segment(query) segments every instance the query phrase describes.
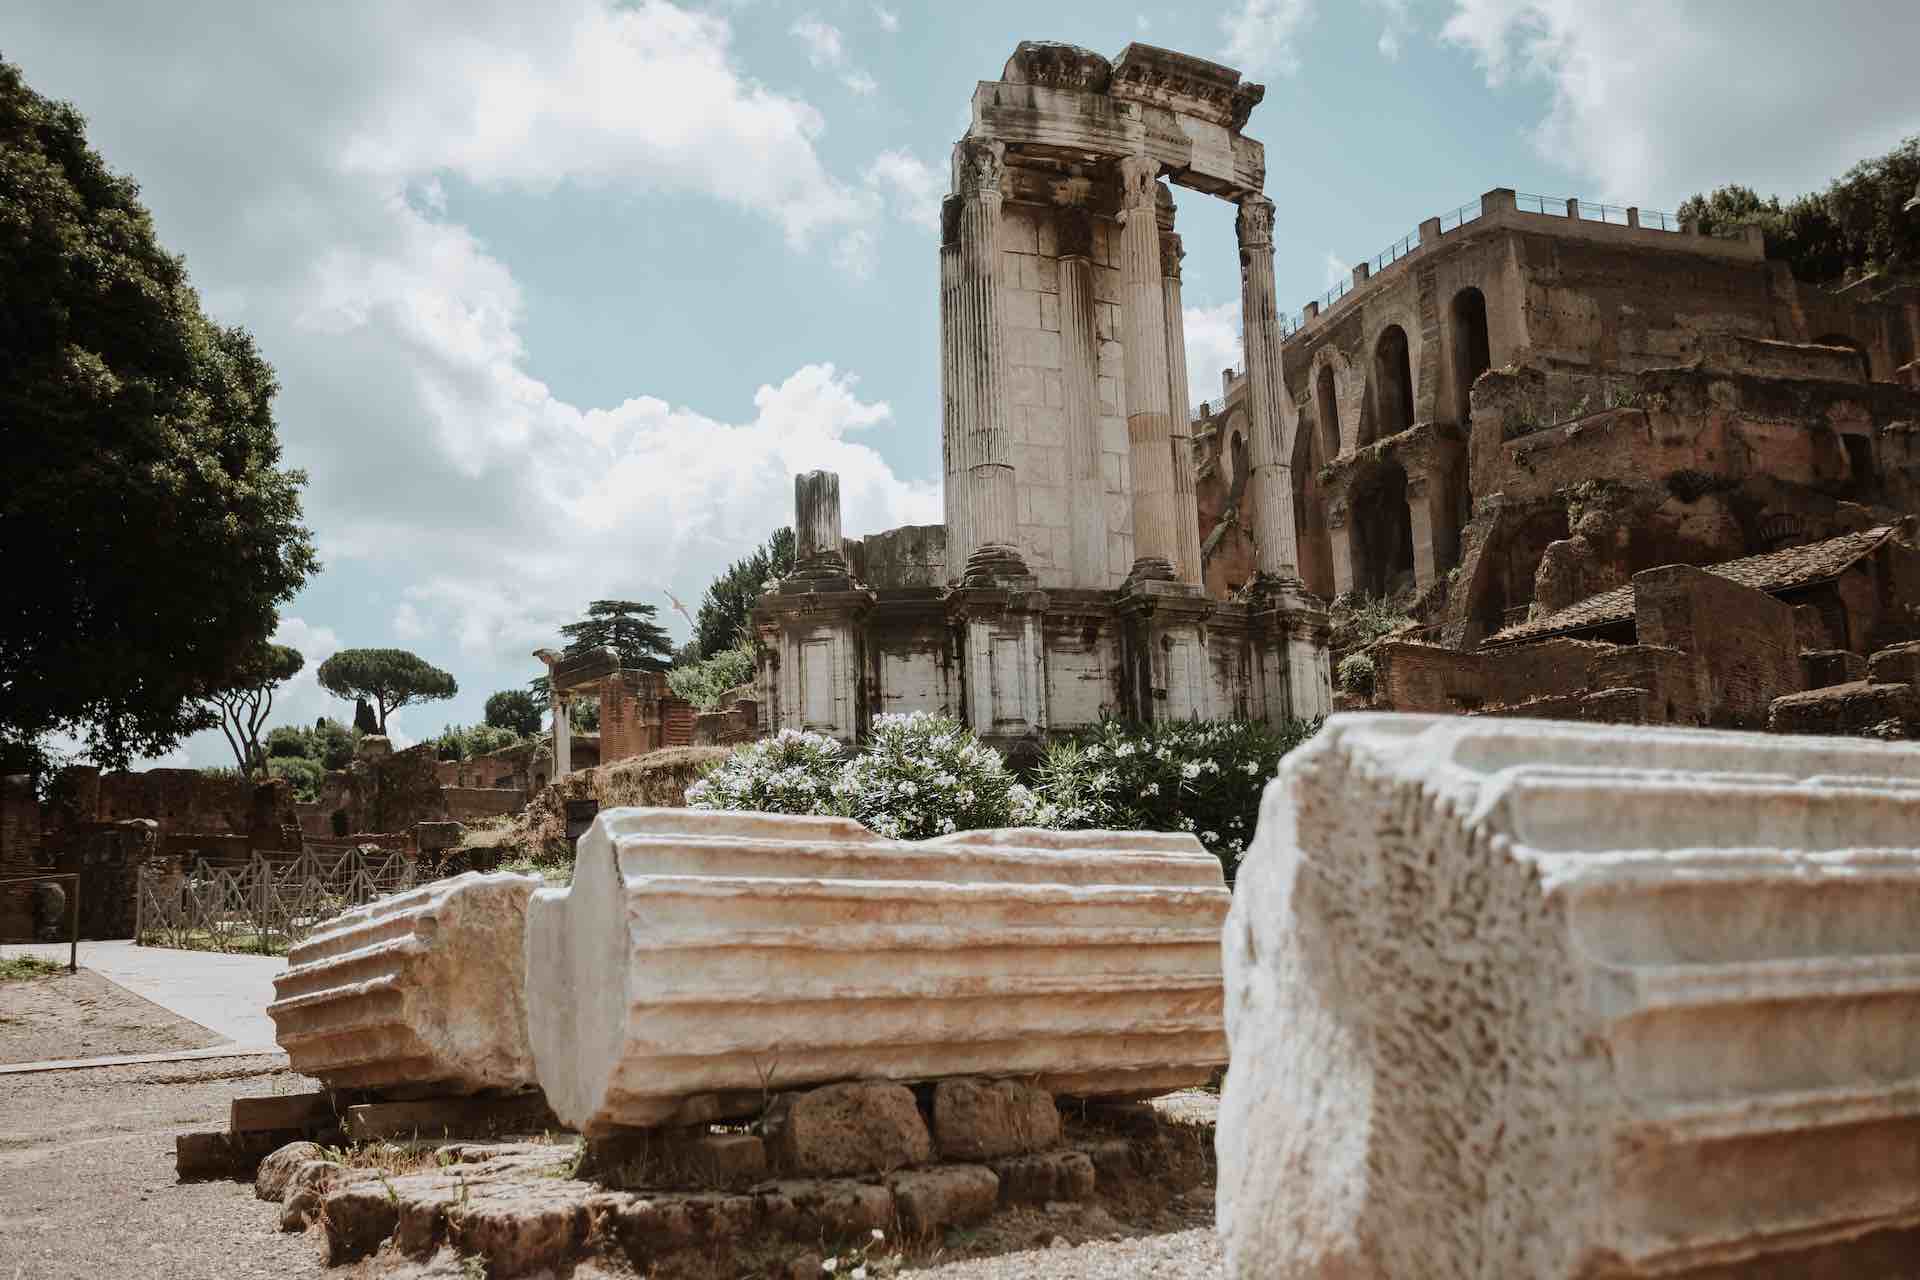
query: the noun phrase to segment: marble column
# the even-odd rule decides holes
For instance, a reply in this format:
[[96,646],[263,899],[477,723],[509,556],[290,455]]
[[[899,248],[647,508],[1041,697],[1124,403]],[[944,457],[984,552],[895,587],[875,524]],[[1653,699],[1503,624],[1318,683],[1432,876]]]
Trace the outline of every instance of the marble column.
[[948,578],[955,581],[962,575],[971,547],[968,492],[969,476],[965,461],[964,412],[960,407],[962,394],[968,385],[958,372],[960,255],[959,240],[961,196],[950,194],[943,201],[941,212],[940,283],[940,308],[943,474]]
[[[552,782],[571,772],[570,725],[570,710],[567,700],[556,690],[551,695],[551,709],[553,721],[553,769]],[[549,677],[551,682],[551,665]]]
[[1171,416],[1170,420],[1171,462],[1174,486],[1175,568],[1179,581],[1200,586],[1203,574],[1184,331],[1181,266],[1184,251],[1181,237],[1174,231],[1175,205],[1169,188],[1159,183],[1156,204],[1159,234]]
[[1174,580],[1178,558],[1167,359],[1167,328],[1156,205],[1158,161],[1145,155],[1121,158],[1120,264],[1124,331],[1124,385],[1134,499],[1135,561],[1130,576],[1137,580]]
[[1298,577],[1290,461],[1285,451],[1285,421],[1288,404],[1281,363],[1281,337],[1274,286],[1272,233],[1274,204],[1255,192],[1242,198],[1237,223],[1242,281],[1243,333],[1246,361],[1247,394],[1256,568],[1261,579],[1293,581]]
[[1006,147],[1002,143],[963,141],[955,149],[955,176],[959,199],[953,307],[948,319],[953,331],[952,361],[955,387],[956,438],[962,442],[966,470],[969,543],[966,577],[974,581],[1028,575],[1017,547],[1014,469],[1011,462],[1008,372],[1004,345],[999,232]]
[[1084,206],[1067,206],[1056,214],[1058,247],[1060,326],[1063,354],[1064,430],[1068,469],[1072,586],[1079,588],[1104,589],[1111,583],[1105,489],[1097,415],[1098,339],[1095,306],[1092,214]]
[[795,573],[825,570],[844,574],[845,568],[841,531],[839,481],[837,473],[823,470],[815,470],[795,475]]

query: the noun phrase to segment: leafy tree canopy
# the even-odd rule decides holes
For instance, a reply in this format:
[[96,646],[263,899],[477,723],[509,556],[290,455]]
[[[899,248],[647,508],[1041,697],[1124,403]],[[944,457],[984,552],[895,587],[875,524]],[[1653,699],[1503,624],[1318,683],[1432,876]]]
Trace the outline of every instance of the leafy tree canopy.
[[[622,668],[661,672],[670,668],[673,651],[669,636],[654,620],[658,609],[650,604],[620,600],[595,600],[589,605],[586,618],[559,628],[566,641],[562,653],[569,658],[600,648],[611,648],[617,655]],[[550,678],[544,674],[529,681],[529,688],[537,701],[544,705],[550,697]]]
[[208,698],[220,717],[220,725],[242,773],[266,766],[261,744],[261,732],[272,710],[274,689],[304,668],[304,656],[290,647],[267,643],[246,655],[233,671],[225,688],[215,690]]
[[217,724],[210,691],[233,687],[233,673],[274,630],[277,610],[319,568],[298,500],[305,476],[283,469],[271,406],[277,381],[244,329],[219,327],[204,315],[181,260],[160,247],[134,181],[111,171],[86,142],[81,115],[30,90],[13,64],[0,60],[0,355],[0,414],[9,453],[0,474],[0,557],[8,589],[0,595],[0,754],[21,763],[44,761],[39,740],[56,730],[82,737],[87,755],[108,768],[169,749],[185,734]]
[[737,645],[749,623],[753,603],[768,585],[792,570],[795,554],[795,533],[789,526],[774,530],[765,544],[743,559],[735,562],[708,587],[697,612],[694,638],[698,659],[709,659]]
[[1677,211],[1682,219],[1696,222],[1708,234],[1728,232],[1748,225],[1760,227],[1769,256],[1789,261],[1796,278],[1821,284],[1876,271],[1905,275],[1920,273],[1920,213],[1908,212],[1905,206],[1920,190],[1920,135],[1906,140],[1887,154],[1859,163],[1822,192],[1803,195],[1784,203],[1776,196],[1763,198],[1749,188],[1735,184],[1689,198]]
[[531,736],[540,732],[544,718],[544,707],[529,691],[522,689],[500,690],[489,696],[484,706],[484,721],[489,726],[504,729],[521,736]]
[[308,759],[316,762],[325,770],[345,769],[353,759],[356,739],[352,730],[337,720],[321,717],[310,730],[295,726],[278,726],[267,734],[264,744],[269,763],[275,759]]
[[346,700],[366,699],[375,710],[379,732],[386,733],[388,715],[404,706],[452,698],[459,691],[454,677],[404,649],[341,649],[322,663],[317,672],[320,685],[334,695]]

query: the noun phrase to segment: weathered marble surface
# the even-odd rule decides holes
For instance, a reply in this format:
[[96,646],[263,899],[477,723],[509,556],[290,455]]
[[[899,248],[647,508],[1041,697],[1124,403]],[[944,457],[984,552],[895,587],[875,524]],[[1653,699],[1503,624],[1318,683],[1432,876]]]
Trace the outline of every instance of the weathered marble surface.
[[1507,720],[1371,715],[1334,717],[1271,784],[1224,937],[1232,1061],[1219,1120],[1219,1221],[1232,1277],[1887,1276],[1920,1214],[1920,751],[1903,745]]
[[527,944],[529,1028],[539,1080],[559,1117],[589,1134],[662,1123],[692,1094],[781,1090],[844,1079],[924,1080],[957,1075],[1020,1075],[1059,1095],[1141,1097],[1201,1082],[1225,1059],[1218,935],[1229,901],[1219,865],[1190,835],[981,831],[912,844],[887,840],[848,820],[666,809],[604,810],[580,843],[573,886],[538,891],[529,906]]
[[456,1094],[515,1089],[533,1082],[532,1061],[527,1042],[523,958],[527,902],[540,880],[522,875],[468,873],[356,908],[329,922],[288,954],[288,969],[275,979],[276,999],[267,1009],[293,1069],[333,1087]]

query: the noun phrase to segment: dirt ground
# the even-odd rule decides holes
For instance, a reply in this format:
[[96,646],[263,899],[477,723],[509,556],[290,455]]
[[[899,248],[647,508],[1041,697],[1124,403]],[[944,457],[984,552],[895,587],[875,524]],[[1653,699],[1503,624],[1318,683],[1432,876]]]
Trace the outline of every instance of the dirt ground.
[[[220,1036],[138,996],[84,968],[76,973],[0,982],[0,1064],[200,1048],[223,1042]],[[0,1087],[0,1099],[13,1092],[13,1078]],[[0,1278],[13,1279],[0,1267]]]
[[[0,1077],[0,1280],[207,1280],[230,1277],[317,1277],[325,1274],[312,1239],[279,1233],[273,1207],[256,1201],[251,1184],[225,1181],[179,1184],[174,1173],[174,1136],[181,1131],[223,1128],[235,1096],[304,1091],[312,1083],[284,1069],[284,1059],[267,1057],[48,1072]],[[164,1046],[148,1042],[129,1051],[150,1051]]]

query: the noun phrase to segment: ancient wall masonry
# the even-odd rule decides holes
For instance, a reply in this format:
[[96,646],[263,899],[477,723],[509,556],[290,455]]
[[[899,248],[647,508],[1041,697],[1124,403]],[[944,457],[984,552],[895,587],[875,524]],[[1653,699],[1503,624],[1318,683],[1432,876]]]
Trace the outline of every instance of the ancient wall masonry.
[[1897,1276],[1869,1260],[1920,1248],[1920,1015],[1914,938],[1920,914],[1920,758],[1908,747],[1737,734],[1436,717],[1339,716],[1287,759],[1265,798],[1256,846],[1243,865],[1223,941],[1232,1060],[1219,1118],[1219,1219],[1230,1276],[1366,1277]]
[[1189,835],[980,831],[915,843],[892,842],[846,820],[743,813],[629,809],[602,812],[580,843],[572,887],[540,889],[529,905],[527,947],[529,1028],[539,1080],[558,1116],[589,1135],[671,1122],[696,1095],[762,1096],[764,1091],[853,1078],[912,1081],[968,1074],[1015,1075],[1066,1096],[1147,1096],[1203,1081],[1222,1062],[1218,930],[1229,900],[1218,862]]
[[289,952],[287,970],[275,979],[276,1000],[267,1008],[293,1069],[333,1088],[445,1094],[517,1089],[533,1083],[532,1059],[527,1045],[523,942],[527,903],[540,880],[521,875],[467,873],[342,913]]

